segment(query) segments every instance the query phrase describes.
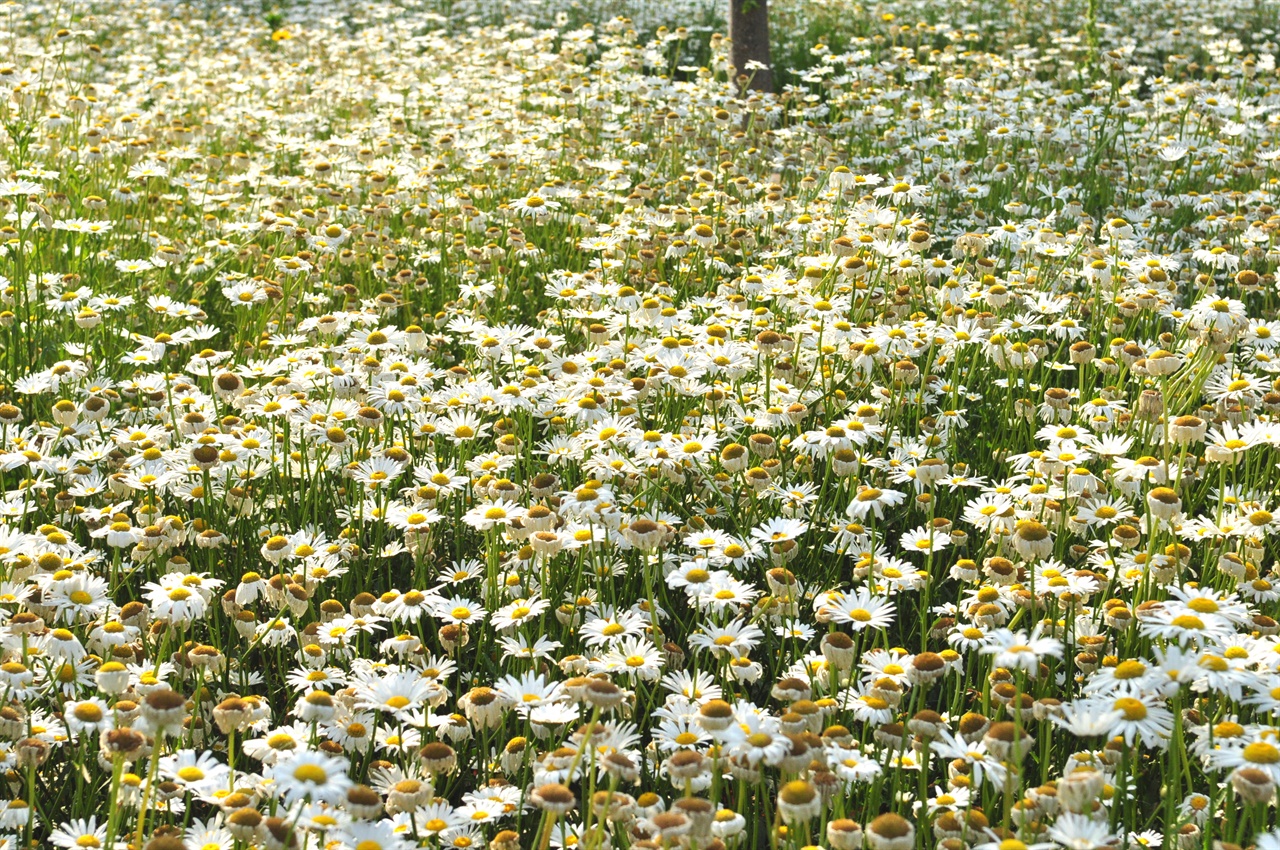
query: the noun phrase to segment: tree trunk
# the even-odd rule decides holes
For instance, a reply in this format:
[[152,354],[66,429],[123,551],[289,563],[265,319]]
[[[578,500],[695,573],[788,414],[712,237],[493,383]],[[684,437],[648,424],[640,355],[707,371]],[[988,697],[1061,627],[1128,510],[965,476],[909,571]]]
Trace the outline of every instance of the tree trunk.
[[[772,80],[768,20],[768,0],[729,0],[729,36],[732,42],[730,58],[741,87],[765,92],[772,91]],[[746,68],[751,61],[763,64],[764,68],[756,70]]]

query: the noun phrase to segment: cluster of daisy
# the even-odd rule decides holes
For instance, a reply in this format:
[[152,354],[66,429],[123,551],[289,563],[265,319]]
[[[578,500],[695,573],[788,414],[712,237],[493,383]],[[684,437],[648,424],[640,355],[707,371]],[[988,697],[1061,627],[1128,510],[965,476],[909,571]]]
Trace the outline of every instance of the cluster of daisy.
[[828,0],[774,0],[778,93],[751,92],[706,2],[636,2],[636,18],[606,17],[616,4],[449,2],[404,8],[352,0],[273,10],[76,1],[0,6],[9,63],[0,72],[0,845],[119,850],[773,848],[999,850],[1280,847],[1280,584],[1273,533],[1280,524],[1280,182],[1274,21],[1254,2],[1162,0],[1086,11],[919,0],[854,8]]

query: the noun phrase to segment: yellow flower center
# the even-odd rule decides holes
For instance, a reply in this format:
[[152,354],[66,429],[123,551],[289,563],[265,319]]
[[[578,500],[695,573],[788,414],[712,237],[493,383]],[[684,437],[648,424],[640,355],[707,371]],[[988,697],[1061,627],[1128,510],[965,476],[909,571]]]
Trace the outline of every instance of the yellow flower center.
[[301,782],[308,782],[314,784],[323,784],[327,782],[328,775],[324,768],[318,765],[312,764],[305,764],[296,768],[293,773],[293,778]]
[[1274,764],[1280,761],[1280,749],[1269,743],[1260,741],[1249,744],[1242,750],[1242,755],[1246,761],[1257,764]]
[[1119,711],[1123,714],[1125,719],[1131,721],[1140,721],[1146,719],[1148,712],[1147,707],[1140,701],[1133,698],[1126,697],[1116,700],[1113,706],[1115,710]]

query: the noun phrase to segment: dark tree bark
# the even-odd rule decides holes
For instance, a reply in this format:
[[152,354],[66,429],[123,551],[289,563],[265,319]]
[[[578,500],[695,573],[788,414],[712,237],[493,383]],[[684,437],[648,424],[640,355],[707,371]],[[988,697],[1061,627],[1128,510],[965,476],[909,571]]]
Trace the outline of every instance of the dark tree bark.
[[[729,0],[729,36],[732,42],[730,59],[740,80],[744,76],[749,79],[745,86],[751,89],[765,92],[772,91],[772,67],[770,59],[770,47],[768,17],[768,0]],[[758,62],[767,67],[757,70],[747,69],[748,62]]]

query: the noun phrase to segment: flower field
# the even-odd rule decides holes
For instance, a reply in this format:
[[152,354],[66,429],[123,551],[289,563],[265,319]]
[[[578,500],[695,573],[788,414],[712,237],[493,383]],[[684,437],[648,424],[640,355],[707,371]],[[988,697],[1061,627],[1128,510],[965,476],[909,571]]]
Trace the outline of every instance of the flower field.
[[1280,98],[1275,0],[1063,2],[773,0],[773,93],[752,90],[752,68],[731,68],[721,0],[317,2],[281,6],[66,1],[0,5],[0,711],[0,850],[491,850],[581,849],[1280,850],[1280,575]]

